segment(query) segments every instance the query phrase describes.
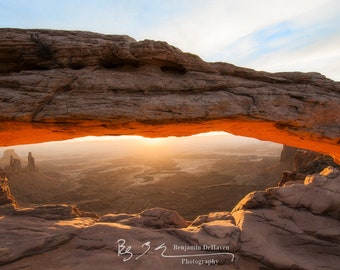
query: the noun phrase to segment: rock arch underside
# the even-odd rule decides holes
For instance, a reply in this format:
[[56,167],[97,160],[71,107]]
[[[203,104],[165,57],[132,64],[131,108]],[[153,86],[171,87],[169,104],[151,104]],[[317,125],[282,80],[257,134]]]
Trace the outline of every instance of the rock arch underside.
[[[90,135],[141,135],[149,137],[181,136],[210,131],[223,131],[280,143],[331,155],[339,164],[340,158],[340,83],[333,81],[318,73],[284,72],[272,73],[243,68],[225,63],[207,63],[195,55],[183,52],[165,42],[146,40],[138,42],[129,36],[107,35],[76,31],[0,29],[0,145],[4,146],[60,140]],[[145,257],[138,258],[138,269],[151,269],[150,265],[160,265],[162,269],[196,269],[196,263],[161,256],[160,240],[168,246],[167,252],[179,254],[173,246],[216,247],[228,246],[235,259],[231,261],[231,254],[217,257],[218,265],[209,265],[208,269],[219,269],[225,264],[240,269],[336,269],[340,264],[340,171],[330,167],[319,173],[305,178],[304,183],[273,188],[248,194],[231,212],[219,212],[201,216],[192,222],[186,221],[175,212],[158,208],[146,210],[139,214],[117,214],[100,217],[82,212],[73,205],[47,205],[30,208],[19,208],[9,190],[6,174],[0,170],[0,238],[7,240],[0,243],[0,269],[16,269],[29,264],[33,270],[43,266],[44,262],[55,270],[67,266],[71,269],[107,269],[112,265],[119,265],[120,269],[130,269],[137,261],[122,262],[123,256],[117,256],[117,239],[122,238],[139,254],[143,251],[142,244],[150,240],[152,247]],[[204,253],[204,250],[191,251],[184,254]],[[27,234],[21,235],[20,229],[26,230]],[[212,259],[202,256],[201,260]]]

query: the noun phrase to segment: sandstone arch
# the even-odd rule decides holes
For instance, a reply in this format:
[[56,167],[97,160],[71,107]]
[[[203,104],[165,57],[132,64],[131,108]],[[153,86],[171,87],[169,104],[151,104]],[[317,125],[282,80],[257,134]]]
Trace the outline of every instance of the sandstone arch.
[[103,135],[136,134],[150,137],[175,135],[180,136],[209,131],[225,131],[240,135],[273,141],[329,154],[340,161],[340,119],[339,114],[340,94],[340,83],[331,80],[318,73],[275,73],[261,72],[235,66],[225,63],[206,63],[197,56],[183,52],[167,43],[147,40],[138,42],[129,37],[97,34],[88,32],[40,30],[0,29],[0,133],[2,146],[26,143],[32,143],[72,138],[87,135]]

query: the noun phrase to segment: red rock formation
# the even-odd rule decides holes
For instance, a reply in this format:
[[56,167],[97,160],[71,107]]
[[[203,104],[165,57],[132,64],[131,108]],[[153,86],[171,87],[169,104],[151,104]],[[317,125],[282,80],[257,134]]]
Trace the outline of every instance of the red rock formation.
[[222,130],[236,134],[267,140],[330,154],[339,158],[340,149],[339,145],[340,123],[338,108],[340,97],[339,83],[332,81],[317,73],[276,73],[260,72],[223,63],[206,63],[197,56],[183,52],[167,43],[147,40],[138,42],[127,36],[104,35],[86,32],[78,32],[39,30],[0,29],[0,104],[1,108],[0,123],[1,145],[8,145],[58,140],[89,135],[136,134],[153,137],[155,136],[186,135],[208,131]]
[[27,170],[30,172],[34,172],[38,170],[35,164],[35,160],[34,157],[33,157],[31,152],[29,152],[28,157],[28,161]]
[[0,215],[5,214],[12,213],[15,211],[16,203],[16,202],[10,191],[9,184],[8,186],[8,181],[7,177],[5,173],[1,168],[0,170]]
[[21,164],[21,160],[19,159],[13,158],[13,156],[11,156],[9,166],[5,168],[6,171],[17,172],[22,170]]
[[281,157],[280,162],[285,164],[291,167],[291,171],[283,171],[282,175],[278,185],[281,186],[285,185],[287,183],[296,181],[303,182],[306,176],[322,171],[326,167],[330,166],[334,168],[340,168],[340,166],[334,162],[333,158],[327,155],[306,150],[292,147],[284,146],[281,153]]
[[289,163],[287,164],[293,166],[294,160],[295,155],[298,150],[298,148],[288,146],[284,145],[282,151],[281,150],[280,162],[283,163]]
[[4,167],[4,166],[8,166],[10,164],[11,158],[19,159],[20,161],[20,157],[17,154],[14,149],[8,149],[3,151],[3,156],[0,160],[0,164]]
[[242,231],[240,238],[240,252],[247,254],[254,258],[260,259],[273,269],[336,269],[339,261],[340,225],[339,219],[340,215],[340,195],[338,191],[340,176],[339,170],[330,167],[318,174],[306,177],[303,184],[294,184],[289,186],[272,188],[262,192],[254,192],[247,195],[232,211],[236,224]]
[[[5,165],[5,170],[8,174],[9,172],[13,173],[26,171],[29,172],[36,172],[39,170],[38,169],[35,164],[35,160],[31,152],[28,153],[27,161],[27,165],[24,169],[21,164],[21,160],[19,156],[16,154],[14,150],[11,149],[9,150],[4,151],[4,156],[1,163],[5,163]],[[10,154],[9,162],[4,162],[9,159],[6,157]]]

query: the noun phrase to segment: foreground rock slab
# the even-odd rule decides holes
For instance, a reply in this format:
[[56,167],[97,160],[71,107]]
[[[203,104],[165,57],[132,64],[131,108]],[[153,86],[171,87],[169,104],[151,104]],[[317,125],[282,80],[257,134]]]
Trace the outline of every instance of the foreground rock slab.
[[104,135],[135,134],[153,137],[156,136],[185,135],[209,131],[223,130],[240,135],[249,136],[330,154],[338,158],[339,149],[340,119],[338,111],[340,100],[340,84],[329,79],[318,73],[272,73],[255,71],[225,63],[205,63],[198,56],[183,52],[165,42],[146,40],[138,42],[128,36],[105,35],[87,32],[40,30],[0,29],[0,132],[2,145],[8,145],[66,139],[88,135]]
[[340,261],[340,188],[340,175],[339,170],[329,167],[320,173],[305,178],[304,184],[292,184],[284,187],[270,188],[263,192],[254,192],[247,195],[232,211],[236,224],[242,232],[240,238],[240,252],[262,261],[276,269],[311,269],[336,269]]
[[218,212],[200,216],[192,222],[185,222],[175,211],[158,208],[149,209],[139,214],[124,214],[106,215],[101,218],[60,216],[56,217],[45,215],[49,207],[44,208],[45,218],[33,217],[34,211],[17,214],[3,214],[0,218],[0,257],[1,269],[111,269],[198,269],[273,269],[301,269],[305,270],[338,269],[340,258],[340,174],[339,170],[329,167],[318,174],[307,177],[303,184],[298,183],[251,193],[246,196],[231,212]]
[[28,217],[6,216],[0,218],[0,233],[1,237],[0,260],[0,265],[15,261],[24,257],[28,257],[44,253],[57,248],[61,245],[65,244],[78,234],[81,228],[89,226],[94,221],[89,219],[74,219],[70,221],[62,220],[64,221],[49,221],[40,218]]

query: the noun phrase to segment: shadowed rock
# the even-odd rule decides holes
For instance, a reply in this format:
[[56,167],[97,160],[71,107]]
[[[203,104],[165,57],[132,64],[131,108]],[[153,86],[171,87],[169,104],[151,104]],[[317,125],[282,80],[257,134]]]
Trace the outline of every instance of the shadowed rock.
[[15,212],[16,203],[15,199],[12,195],[9,188],[8,181],[7,177],[5,173],[1,168],[0,171],[0,215],[5,214],[10,214]]
[[280,162],[290,167],[292,171],[286,171],[282,172],[281,178],[278,184],[280,186],[293,184],[297,182],[303,183],[306,176],[317,173],[321,171],[325,168],[331,166],[331,167],[340,169],[340,166],[334,162],[333,158],[330,156],[302,149],[293,148],[293,147],[284,146],[281,153],[281,157]]

